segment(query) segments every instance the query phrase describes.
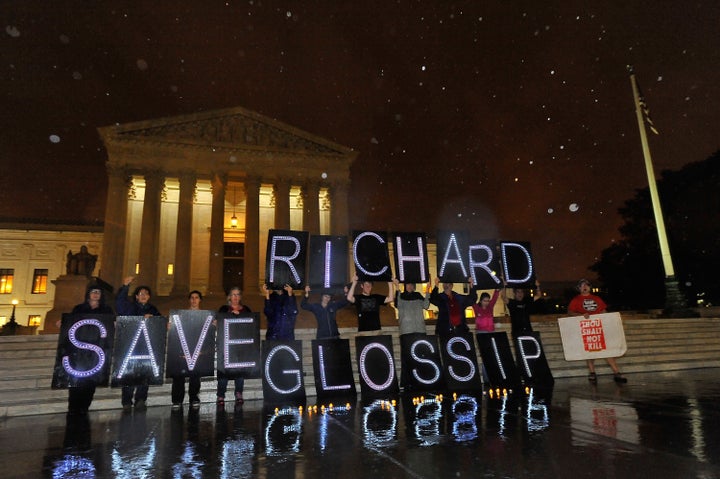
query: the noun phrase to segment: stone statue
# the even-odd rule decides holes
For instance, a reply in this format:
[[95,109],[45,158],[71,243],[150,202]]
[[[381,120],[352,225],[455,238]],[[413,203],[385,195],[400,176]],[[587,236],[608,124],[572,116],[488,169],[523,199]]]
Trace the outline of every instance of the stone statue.
[[88,253],[87,247],[83,245],[78,253],[72,255],[72,251],[68,251],[66,267],[66,273],[69,275],[82,275],[90,278],[95,268],[98,255],[93,255]]

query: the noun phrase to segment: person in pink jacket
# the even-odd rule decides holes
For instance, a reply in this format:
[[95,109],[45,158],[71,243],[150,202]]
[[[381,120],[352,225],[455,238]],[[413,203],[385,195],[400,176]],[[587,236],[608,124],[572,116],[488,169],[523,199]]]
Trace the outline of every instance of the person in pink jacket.
[[492,297],[486,291],[481,294],[478,302],[472,305],[472,308],[475,314],[475,318],[476,332],[494,332],[495,329],[493,312],[494,306],[499,296],[499,290],[496,289],[493,293]]

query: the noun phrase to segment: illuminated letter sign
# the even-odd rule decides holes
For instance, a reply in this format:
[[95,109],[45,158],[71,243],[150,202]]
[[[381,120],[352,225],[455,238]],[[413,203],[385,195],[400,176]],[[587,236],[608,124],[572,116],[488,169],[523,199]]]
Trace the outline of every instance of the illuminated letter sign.
[[304,404],[306,398],[304,386],[302,363],[302,343],[298,339],[288,341],[262,341],[262,352],[264,368],[263,375],[263,394],[265,405],[280,404],[286,405],[293,404]]
[[266,282],[271,289],[281,289],[286,283],[295,289],[299,289],[305,277],[305,270],[308,236],[308,232],[300,231],[270,230],[268,238],[266,260]]
[[322,401],[329,398],[349,396],[356,397],[356,392],[351,363],[349,339],[321,339],[312,341],[313,368],[317,397]]
[[56,359],[51,387],[55,389],[73,387],[90,382],[99,385],[108,385],[109,371],[114,335],[114,315],[76,315],[64,314],[59,336]]
[[118,316],[116,323],[116,332],[111,383],[113,387],[129,385],[152,384],[162,386],[166,352],[167,318],[160,316],[154,316],[147,318],[140,316]]
[[503,274],[507,284],[511,287],[528,288],[534,287],[535,275],[530,249],[529,243],[511,242],[500,242]]
[[177,377],[194,376],[201,377],[214,375],[215,338],[214,315],[213,311],[189,310],[172,310],[170,314],[170,329],[168,335],[166,377]]
[[505,332],[496,332],[492,333],[480,333],[476,334],[481,357],[484,366],[489,379],[490,385],[494,387],[515,388],[520,386],[520,377],[514,362],[507,335]]
[[312,235],[310,239],[309,256],[309,270],[308,283],[312,289],[333,292],[342,292],[348,277],[348,240],[346,236],[318,236]]
[[398,278],[401,283],[425,283],[430,281],[429,276],[426,237],[424,233],[417,233],[407,234],[403,233],[401,234],[394,234],[394,248],[395,270]]
[[353,257],[357,274],[360,280],[377,280],[388,281],[392,279],[392,274],[390,266],[387,244],[383,234],[376,232],[369,232],[354,232],[353,251]]
[[536,386],[549,387],[554,384],[554,379],[551,372],[540,341],[540,334],[536,332],[528,332],[518,337],[515,342],[518,367],[525,384]]
[[232,378],[238,377],[249,378],[259,378],[261,373],[260,368],[260,320],[259,313],[245,313],[238,316],[230,313],[220,313],[216,315],[218,328],[217,337],[217,370]]
[[442,352],[445,369],[445,378],[447,385],[447,389],[453,391],[476,391],[482,389],[482,383],[479,372],[474,342],[471,333],[451,335],[443,342]]
[[394,364],[394,358],[392,342],[392,336],[388,335],[378,336],[359,336],[355,338],[356,346],[358,370],[361,388],[362,397],[385,397],[399,393]]
[[439,278],[444,282],[451,282],[466,283],[470,276],[465,262],[466,254],[468,250],[468,241],[466,233],[438,232],[437,236],[438,240],[437,245],[437,269]]
[[437,391],[446,389],[442,371],[442,366],[437,336],[419,334],[406,334],[400,336],[402,369],[401,385],[405,390],[422,391]]
[[469,246],[469,264],[470,274],[473,279],[474,284],[481,289],[496,289],[503,286],[500,277],[499,279],[498,268],[499,264],[494,253],[495,250],[494,243],[482,243],[480,244],[474,244]]

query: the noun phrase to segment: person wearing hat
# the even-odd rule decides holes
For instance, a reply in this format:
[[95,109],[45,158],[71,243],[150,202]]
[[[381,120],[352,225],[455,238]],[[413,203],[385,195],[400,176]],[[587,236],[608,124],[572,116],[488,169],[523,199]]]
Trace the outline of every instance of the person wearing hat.
[[[568,306],[568,312],[575,313],[583,316],[588,319],[590,315],[606,313],[607,308],[605,302],[598,296],[591,293],[591,284],[589,280],[583,278],[578,282],[577,287],[579,294],[573,298]],[[605,359],[613,371],[615,383],[626,383],[627,379],[620,372],[615,358],[610,357]],[[593,383],[598,382],[593,359],[588,359],[587,364],[589,371],[588,379]]]
[[[316,339],[336,339],[340,336],[336,320],[337,311],[350,304],[345,297],[338,301],[333,301],[332,296],[329,291],[324,290],[321,295],[321,299],[319,303],[309,303],[309,297],[311,290],[310,286],[306,285],[304,294],[300,305],[302,309],[312,312],[316,318],[317,324],[317,328]],[[348,288],[346,285],[343,293],[347,296]]]

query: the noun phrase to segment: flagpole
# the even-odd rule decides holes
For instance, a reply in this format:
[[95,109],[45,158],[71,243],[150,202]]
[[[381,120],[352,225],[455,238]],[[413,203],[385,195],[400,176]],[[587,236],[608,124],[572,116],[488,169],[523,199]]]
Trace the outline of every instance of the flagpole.
[[683,317],[696,316],[697,312],[687,309],[685,297],[679,289],[677,281],[674,275],[674,270],[660,201],[646,132],[644,114],[639,89],[632,65],[628,67],[636,111],[636,116],[638,124],[649,188],[663,265],[665,273],[666,300],[663,315],[671,317]]
[[649,187],[656,226],[664,269],[666,278],[674,277],[674,269],[669,247],[657,186],[644,121],[642,108],[640,102],[640,96],[635,74],[630,66],[630,77],[633,93],[637,118]]

